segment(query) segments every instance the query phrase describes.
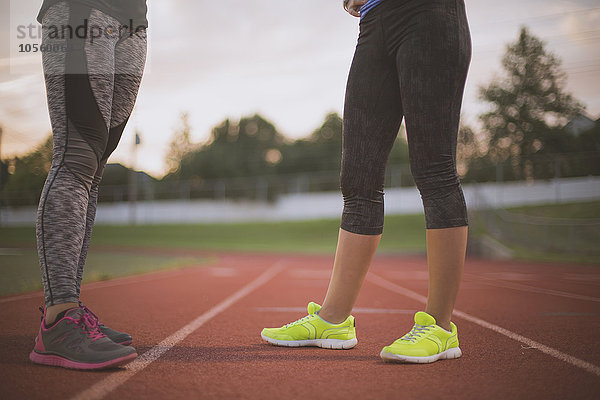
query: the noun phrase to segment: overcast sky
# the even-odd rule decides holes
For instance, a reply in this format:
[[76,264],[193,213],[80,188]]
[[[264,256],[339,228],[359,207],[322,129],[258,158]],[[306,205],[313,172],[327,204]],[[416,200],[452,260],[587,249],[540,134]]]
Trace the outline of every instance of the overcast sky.
[[[131,151],[135,129],[141,131],[142,143],[139,147],[136,166],[156,176],[163,175],[165,153],[181,113],[188,111],[195,141],[205,140],[213,126],[228,117],[234,119],[258,112],[273,122],[288,137],[303,137],[320,125],[327,112],[336,111],[341,113],[346,79],[358,33],[358,20],[343,12],[340,0],[305,0],[301,1],[261,0],[244,1],[234,0],[149,0],[149,57],[137,104],[122,141],[110,161],[132,165]],[[507,0],[500,2],[485,0],[465,0],[472,32],[473,56],[463,107],[464,116],[473,124],[484,106],[477,98],[477,87],[487,83],[501,72],[500,59],[507,43],[516,39],[520,26],[526,25],[547,43],[547,47],[561,58],[568,77],[568,90],[587,106],[587,113],[594,118],[600,117],[600,6],[597,0]],[[17,40],[16,25],[34,23],[41,0],[1,0],[0,18],[0,125],[3,129],[1,154],[3,158],[26,152],[43,140],[50,131],[39,54],[26,56],[14,53],[21,41]]]

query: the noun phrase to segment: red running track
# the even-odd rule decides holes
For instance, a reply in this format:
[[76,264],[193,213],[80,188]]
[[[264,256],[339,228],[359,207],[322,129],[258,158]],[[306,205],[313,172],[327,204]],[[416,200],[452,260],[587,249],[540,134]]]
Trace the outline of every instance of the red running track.
[[423,301],[428,286],[425,257],[380,256],[376,259],[355,307],[359,345],[352,350],[338,351],[313,348],[280,348],[261,343],[260,329],[280,325],[304,316],[308,300],[321,301],[326,291],[332,258],[321,256],[234,254],[215,254],[210,264],[85,285],[82,291],[84,301],[110,326],[131,332],[140,357],[126,368],[100,372],[84,372],[34,365],[27,358],[39,325],[37,310],[42,294],[0,298],[0,397],[4,399],[107,399],[272,398],[295,399],[347,398],[368,399],[394,398],[497,399],[600,399],[600,269],[596,266],[550,265],[468,259],[454,319],[458,326],[463,358],[424,365],[386,364],[379,359],[379,351],[412,327],[412,313],[424,308]]

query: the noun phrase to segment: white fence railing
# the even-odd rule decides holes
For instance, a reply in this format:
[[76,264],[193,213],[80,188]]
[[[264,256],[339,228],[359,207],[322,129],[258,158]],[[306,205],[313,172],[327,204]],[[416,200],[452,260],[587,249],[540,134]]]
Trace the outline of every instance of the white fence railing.
[[[343,204],[340,192],[324,192],[320,193],[301,193],[280,195],[275,202],[264,202],[224,200],[175,200],[138,202],[133,204],[125,202],[99,204],[96,220],[98,224],[117,224],[206,223],[224,223],[254,221],[281,221],[338,218],[341,214]],[[500,208],[514,206],[553,203],[564,203],[600,199],[600,177],[586,177],[584,178],[567,178],[548,181],[470,184],[463,187],[467,203],[470,209],[478,209],[484,207]],[[422,212],[421,200],[417,189],[413,187],[387,189],[385,197],[385,207],[387,215],[413,214]],[[7,226],[31,225],[35,223],[36,207],[0,208],[0,225]],[[485,204],[478,200],[478,196],[486,199]]]

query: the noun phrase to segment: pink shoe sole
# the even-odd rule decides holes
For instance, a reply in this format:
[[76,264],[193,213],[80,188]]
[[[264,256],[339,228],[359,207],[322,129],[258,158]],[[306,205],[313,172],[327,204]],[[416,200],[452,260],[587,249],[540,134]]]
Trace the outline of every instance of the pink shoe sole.
[[133,353],[129,355],[101,363],[85,363],[69,360],[57,355],[50,355],[40,354],[34,351],[32,351],[29,356],[30,360],[35,363],[40,364],[54,366],[58,366],[66,368],[84,370],[95,370],[113,368],[127,364],[137,357],[137,353]]

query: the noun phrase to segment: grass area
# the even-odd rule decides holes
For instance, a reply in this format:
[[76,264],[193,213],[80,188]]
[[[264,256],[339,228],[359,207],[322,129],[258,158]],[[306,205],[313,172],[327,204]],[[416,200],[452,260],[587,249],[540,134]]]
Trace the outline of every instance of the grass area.
[[[95,250],[95,246],[105,246],[147,248],[186,249],[231,251],[318,253],[333,254],[336,245],[339,219],[310,221],[275,223],[208,224],[125,226],[96,226],[84,278],[88,282],[168,268],[200,263],[204,260],[173,256],[150,256]],[[4,228],[0,229],[0,247],[20,247],[21,249],[0,251],[0,270],[3,278],[0,282],[0,295],[41,289],[38,263],[35,251],[35,229],[31,227]],[[425,251],[424,215],[386,216],[386,225],[379,251],[392,253]],[[600,201],[582,203],[520,207],[508,209],[511,213],[558,218],[600,218]],[[535,261],[580,262],[600,263],[598,257],[573,254],[555,254],[514,246],[516,258]],[[471,232],[473,236],[485,233],[485,229],[473,221]]]
[[[179,248],[207,250],[277,252],[332,253],[336,246],[339,220],[328,220],[276,223],[205,224],[173,225],[117,226],[98,226],[94,228],[94,235],[92,239],[92,246],[121,246],[147,248]],[[423,215],[409,215],[407,216],[391,216],[386,219],[385,233],[380,246],[381,251],[404,252],[423,252],[425,248],[424,219]],[[6,246],[33,246],[35,242],[35,233],[33,228],[1,228],[0,233],[0,242]]]
[[[84,282],[88,283],[147,272],[203,264],[206,260],[201,258],[162,256],[153,255],[149,256],[112,252],[98,252],[90,251],[84,273]],[[4,249],[0,254],[1,265],[0,270],[3,278],[0,282],[0,295],[6,295],[42,289],[37,253],[34,249]]]
[[531,216],[555,218],[583,219],[600,218],[600,201],[592,201],[586,202],[560,204],[551,204],[531,206],[516,207],[507,209],[510,213],[522,214]]
[[[513,232],[513,243],[503,243],[513,250],[515,258],[523,260],[569,263],[581,263],[600,264],[600,257],[598,253],[598,243],[600,243],[600,235],[598,225],[575,226],[571,225],[560,226],[534,225],[520,224],[516,223],[509,226]],[[551,204],[531,206],[514,207],[506,210],[514,215],[521,215],[561,219],[581,220],[600,219],[600,200],[574,203],[562,204]],[[472,237],[488,233],[487,228],[477,217],[477,212],[472,219],[471,232]],[[570,249],[570,251],[559,250],[565,248]]]
[[[199,263],[203,260],[168,256],[147,256],[94,250],[96,246],[135,247],[141,249],[150,248],[213,250],[232,251],[322,253],[333,254],[337,242],[338,220],[311,221],[276,223],[213,224],[125,226],[96,226],[84,275],[85,282],[89,282],[163,269]],[[0,247],[21,247],[19,250],[6,249],[0,252],[0,272],[4,278],[0,282],[0,295],[4,295],[41,289],[39,266],[35,250],[35,229],[31,226],[0,229]],[[423,252],[425,248],[424,219],[422,215],[393,216],[386,219],[386,233],[379,249],[384,252]]]
[[600,256],[573,254],[555,253],[536,251],[527,248],[519,247],[514,247],[513,250],[515,259],[527,261],[545,262],[571,264],[587,264],[600,265]]

